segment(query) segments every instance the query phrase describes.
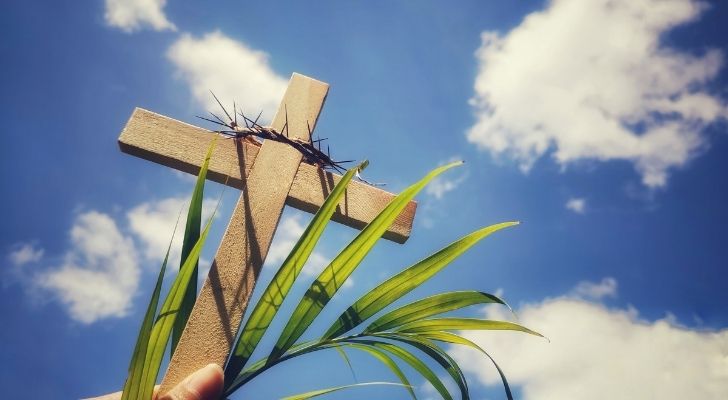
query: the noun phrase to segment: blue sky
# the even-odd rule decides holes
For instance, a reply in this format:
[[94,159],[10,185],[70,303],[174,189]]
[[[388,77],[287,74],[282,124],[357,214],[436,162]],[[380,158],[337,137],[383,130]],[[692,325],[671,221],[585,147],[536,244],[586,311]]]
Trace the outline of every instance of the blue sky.
[[[187,176],[120,153],[115,140],[136,105],[197,125],[196,115],[213,108],[207,90],[244,105],[249,112],[274,112],[290,74],[298,71],[332,85],[317,129],[338,157],[371,160],[365,176],[398,191],[437,165],[452,159],[466,159],[466,165],[435,183],[421,197],[413,235],[405,246],[382,242],[322,316],[321,328],[357,297],[389,275],[476,228],[507,220],[521,220],[524,224],[489,238],[408,298],[457,289],[474,289],[500,293],[516,308],[522,323],[549,336],[551,343],[505,332],[471,335],[498,359],[522,399],[573,398],[724,398],[728,390],[728,276],[727,272],[728,136],[727,4],[685,0],[461,2],[456,5],[433,2],[200,2],[151,0],[91,2],[12,2],[0,16],[2,151],[3,210],[7,213],[0,240],[3,257],[0,292],[2,314],[0,391],[8,398],[79,398],[120,389],[136,333],[167,239],[194,182]],[[321,354],[272,371],[241,391],[239,398],[274,398],[353,380],[336,354]],[[479,355],[455,348],[452,354],[464,364],[475,399],[504,398],[493,371]],[[310,216],[287,209],[261,280],[267,280]],[[308,280],[354,235],[352,229],[332,225],[308,267]],[[209,264],[238,193],[228,189],[202,263]],[[351,354],[360,380],[394,380],[384,369],[362,355]],[[329,398],[406,398],[406,391],[390,388],[366,388]],[[469,310],[478,315],[507,317],[499,308]],[[414,380],[423,398],[436,396],[422,381]],[[222,187],[209,185],[212,200]]]

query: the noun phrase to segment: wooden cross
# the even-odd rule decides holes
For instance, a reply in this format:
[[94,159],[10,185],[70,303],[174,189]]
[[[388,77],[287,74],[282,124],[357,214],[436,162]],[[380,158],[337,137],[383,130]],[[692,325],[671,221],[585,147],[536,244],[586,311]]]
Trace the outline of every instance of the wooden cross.
[[[247,304],[266,256],[285,204],[314,214],[341,177],[303,162],[299,151],[283,143],[267,140],[260,146],[242,140],[219,140],[209,164],[208,179],[241,189],[241,194],[205,282],[200,292],[162,383],[160,393],[164,393],[194,371],[212,362],[224,366],[234,341]],[[209,131],[137,107],[118,139],[120,151],[192,174],[197,174],[207,148],[214,135]],[[272,128],[280,133],[287,121],[289,137],[309,140],[309,128],[314,129],[328,91],[328,84],[294,73],[272,123]],[[352,181],[331,220],[361,229],[384,208],[394,195],[361,182]],[[383,237],[403,244],[409,236],[417,204],[411,201]]]

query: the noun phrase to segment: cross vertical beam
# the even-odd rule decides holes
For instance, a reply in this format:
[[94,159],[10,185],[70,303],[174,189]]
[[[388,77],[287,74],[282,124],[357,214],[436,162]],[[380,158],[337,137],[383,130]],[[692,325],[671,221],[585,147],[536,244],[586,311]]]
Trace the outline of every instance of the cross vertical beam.
[[[287,145],[269,140],[263,143],[247,176],[243,172],[244,186],[207,278],[202,288],[162,383],[160,393],[166,392],[194,371],[210,363],[216,363],[223,366],[229,354],[247,304],[268,251],[287,198],[302,159],[301,153]],[[285,124],[289,136],[309,140],[308,127],[314,128],[328,92],[327,84],[295,73],[290,81],[282,102],[274,118],[272,128],[281,133]],[[245,157],[244,147],[239,145],[240,157]]]

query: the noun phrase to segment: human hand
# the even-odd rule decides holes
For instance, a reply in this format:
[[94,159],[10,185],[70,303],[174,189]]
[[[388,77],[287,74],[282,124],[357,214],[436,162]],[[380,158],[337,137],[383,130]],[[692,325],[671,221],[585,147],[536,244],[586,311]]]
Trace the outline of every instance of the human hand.
[[[210,364],[190,375],[167,393],[160,397],[157,397],[156,388],[154,398],[156,400],[217,400],[222,394],[224,377],[222,368],[216,364]],[[120,400],[123,392],[117,392],[108,395],[87,399],[88,400]]]

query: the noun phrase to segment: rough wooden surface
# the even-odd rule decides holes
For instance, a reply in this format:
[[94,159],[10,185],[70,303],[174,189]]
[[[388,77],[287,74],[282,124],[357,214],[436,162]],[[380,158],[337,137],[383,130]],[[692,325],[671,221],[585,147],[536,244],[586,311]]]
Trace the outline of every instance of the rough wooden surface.
[[[202,288],[159,391],[163,394],[196,370],[210,363],[225,364],[249,299],[266,256],[302,158],[301,153],[290,146],[273,141],[264,141],[245,180],[245,187],[242,191],[205,283]],[[279,132],[288,120],[289,136],[308,140],[308,125],[314,128],[329,88],[327,84],[294,73],[272,125]],[[242,153],[237,155],[248,158],[241,146]]]
[[[183,171],[195,175],[199,172],[199,167],[213,134],[208,130],[201,128],[142,109],[136,108],[119,138],[119,146],[123,152]],[[219,140],[209,166],[208,179],[240,189],[244,186],[242,178],[249,171],[260,150],[258,146],[248,143],[242,143],[229,139]],[[395,195],[355,180],[350,183],[346,194],[331,220],[360,229],[373,219]],[[288,205],[311,213],[315,213],[341,176],[323,171],[316,167],[305,163],[301,163],[286,201]],[[385,234],[384,238],[403,244],[410,235],[417,203],[412,200]],[[241,152],[245,154],[244,158],[238,157]]]

